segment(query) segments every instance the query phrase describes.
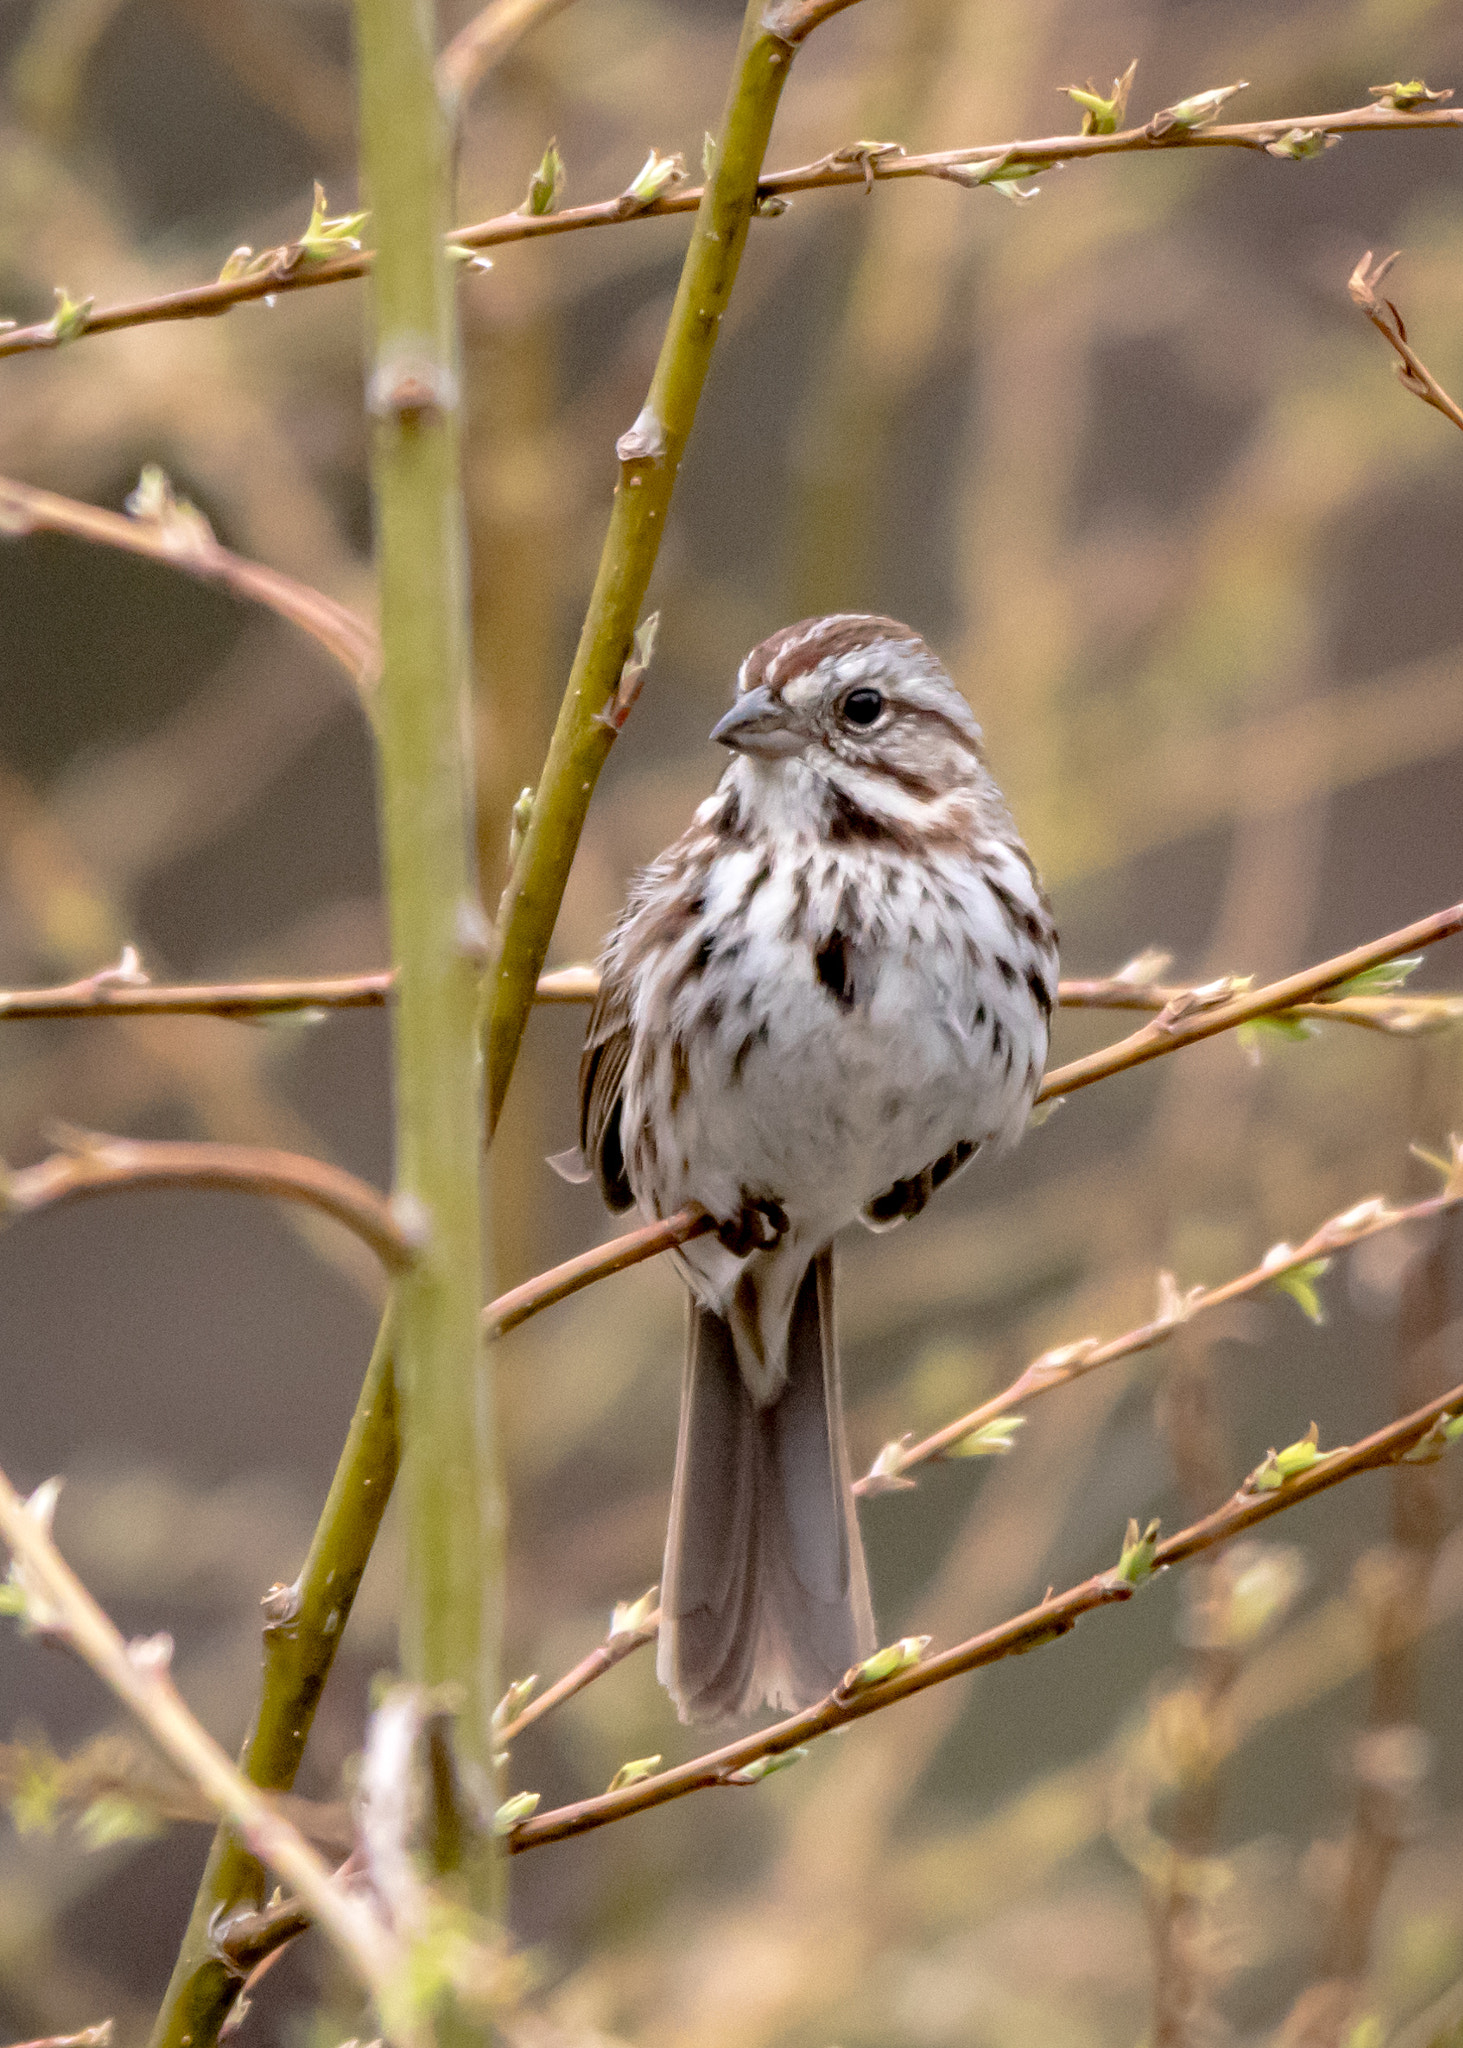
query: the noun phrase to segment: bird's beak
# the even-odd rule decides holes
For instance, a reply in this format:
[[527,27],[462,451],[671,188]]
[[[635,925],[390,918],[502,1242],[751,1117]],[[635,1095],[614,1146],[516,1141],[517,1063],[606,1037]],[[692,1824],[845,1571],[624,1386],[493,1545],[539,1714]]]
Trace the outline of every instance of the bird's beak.
[[790,725],[785,707],[771,696],[765,685],[760,685],[740,695],[733,706],[712,729],[710,738],[732,750],[771,759],[789,756],[802,750],[805,741]]

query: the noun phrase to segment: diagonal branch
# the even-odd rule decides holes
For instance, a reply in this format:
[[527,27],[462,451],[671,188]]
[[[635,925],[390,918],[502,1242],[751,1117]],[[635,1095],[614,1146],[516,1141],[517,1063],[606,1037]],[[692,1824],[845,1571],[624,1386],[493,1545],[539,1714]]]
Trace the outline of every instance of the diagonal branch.
[[128,1643],[67,1566],[52,1542],[45,1517],[29,1508],[0,1471],[0,1536],[13,1555],[12,1585],[21,1591],[28,1625],[66,1642],[89,1664],[144,1727],[172,1763],[243,1833],[260,1859],[291,1887],[365,1986],[378,1996],[388,1991],[401,1965],[395,1938],[370,1909],[338,1888],[323,1860],[259,1790],[244,1777],[188,1710],[168,1673],[173,1644],[166,1636]]
[[1370,249],[1356,266],[1349,280],[1349,295],[1401,359],[1393,366],[1401,386],[1447,417],[1456,426],[1463,430],[1463,412],[1411,347],[1400,312],[1392,300],[1377,297],[1377,289],[1396,262],[1401,251],[1374,263]]
[[594,586],[558,718],[498,918],[499,955],[486,1024],[488,1130],[493,1130],[504,1099],[595,784],[624,717],[613,713],[636,650],[636,627],[665,526],[682,457],[741,261],[771,128],[796,46],[764,21],[762,0],[749,0],[719,137],[647,399],[637,418],[616,444],[619,479]]
[[[1187,1323],[1230,1302],[1285,1284],[1295,1275],[1307,1287],[1331,1256],[1379,1233],[1430,1220],[1463,1205],[1463,1150],[1454,1138],[1451,1161],[1435,1161],[1448,1175],[1441,1193],[1398,1209],[1377,1198],[1365,1200],[1326,1220],[1300,1246],[1276,1245],[1254,1269],[1213,1287],[1180,1292],[1169,1274],[1160,1275],[1160,1313],[1151,1321],[1103,1342],[1090,1337],[1049,1350],[1025,1367],[1002,1391],[915,1444],[899,1438],[884,1447],[868,1473],[854,1483],[855,1496],[866,1497],[915,1485],[906,1475],[917,1466],[952,1455],[966,1455],[961,1446],[987,1431],[985,1443],[969,1445],[972,1455],[1009,1450],[1011,1441],[992,1440],[993,1426],[1021,1421],[1015,1411],[1098,1368],[1156,1348]],[[593,1682],[636,1649],[657,1639],[659,1609],[638,1614],[633,1627],[613,1629],[607,1638],[499,1732],[505,1744],[540,1717]],[[1299,1288],[1307,1313],[1315,1312]]]
[[161,472],[149,467],[131,501],[130,517],[7,478],[0,478],[0,534],[15,537],[41,531],[63,533],[144,556],[228,589],[235,597],[262,604],[304,630],[340,662],[368,702],[380,663],[375,632],[346,608],[313,587],[223,548],[198,508],[175,498]]
[[419,1236],[404,1224],[389,1201],[368,1184],[340,1168],[306,1156],[271,1149],[207,1142],[131,1140],[84,1132],[66,1132],[66,1148],[29,1167],[8,1172],[0,1181],[0,1217],[28,1214],[70,1200],[123,1189],[150,1188],[201,1188],[245,1193],[307,1204],[345,1225],[361,1238],[393,1273],[411,1269],[423,1249]]
[[[1057,136],[964,147],[917,155],[834,152],[811,163],[765,174],[755,188],[759,200],[832,187],[866,189],[871,182],[923,177],[950,179],[953,172],[1005,163],[1037,166],[1123,154],[1219,147],[1265,152],[1292,136],[1336,136],[1452,129],[1463,123],[1463,110],[1433,107],[1408,112],[1371,105],[1330,113],[1284,117],[1262,122],[1170,130],[1156,137],[1146,125],[1108,135]],[[368,252],[327,261],[298,262],[293,246],[277,251],[278,266],[82,313],[67,328],[66,340],[154,323],[220,315],[238,305],[368,275],[374,259]],[[451,230],[451,243],[476,250],[588,229],[697,211],[705,192],[703,186],[683,186],[653,201],[627,208],[624,194],[546,215],[509,214]],[[0,357],[55,348],[60,340],[53,320],[0,332]],[[793,40],[800,40],[814,23],[795,7],[790,18],[807,23]],[[817,8],[818,21],[836,10]]]
[[1441,1425],[1463,1411],[1463,1385],[1354,1445],[1317,1458],[1307,1468],[1275,1484],[1261,1477],[1263,1466],[1217,1511],[1163,1542],[1131,1537],[1119,1567],[1088,1579],[1016,1617],[938,1655],[906,1664],[881,1682],[859,1684],[859,1672],[850,1672],[836,1692],[800,1713],[675,1768],[613,1792],[565,1806],[523,1822],[509,1837],[509,1850],[516,1852],[575,1836],[712,1786],[754,1782],[766,1760],[781,1758],[821,1736],[940,1683],[1014,1655],[1034,1650],[1069,1632],[1086,1612],[1131,1598],[1140,1580],[1224,1543],[1236,1535],[1361,1472],[1389,1467],[1429,1441],[1429,1455]]
[[1410,952],[1463,932],[1463,902],[1395,932],[1261,988],[1228,993],[1222,983],[1208,1002],[1202,989],[1190,992],[1129,1038],[1047,1073],[1036,1099],[1040,1104],[1248,1022],[1309,1002],[1337,985]]

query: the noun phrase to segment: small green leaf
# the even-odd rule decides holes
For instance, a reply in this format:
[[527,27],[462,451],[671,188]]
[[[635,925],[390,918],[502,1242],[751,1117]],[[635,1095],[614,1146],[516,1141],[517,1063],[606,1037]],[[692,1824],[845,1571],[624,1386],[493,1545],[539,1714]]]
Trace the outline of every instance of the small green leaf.
[[1306,1436],[1277,1452],[1272,1447],[1263,1463],[1249,1475],[1242,1490],[1250,1492],[1278,1490],[1288,1481],[1310,1469],[1320,1458],[1318,1425],[1313,1422]]
[[1014,1448],[1016,1433],[1025,1426],[1026,1417],[1020,1415],[1006,1415],[994,1418],[947,1447],[942,1456],[949,1458],[960,1458],[998,1456],[1004,1455]]
[[445,246],[445,252],[448,258],[461,266],[479,272],[488,272],[494,268],[493,260],[482,252],[462,243],[448,242]]
[[1451,1444],[1463,1436],[1463,1411],[1454,1417],[1445,1413],[1435,1418],[1426,1433],[1408,1450],[1402,1454],[1402,1461],[1420,1464],[1435,1462],[1442,1457]]
[[165,1832],[162,1821],[156,1812],[121,1794],[102,1795],[89,1803],[77,1818],[76,1827],[89,1851],[96,1851],[117,1842],[155,1838]]
[[525,1791],[513,1796],[499,1806],[494,1814],[493,1833],[499,1837],[506,1837],[533,1814],[540,1802],[541,1793]]
[[610,1641],[626,1633],[641,1633],[649,1627],[658,1605],[659,1587],[654,1585],[635,1601],[617,1603],[613,1609],[609,1633]]
[[1154,1575],[1154,1561],[1161,1522],[1155,1517],[1141,1531],[1135,1518],[1129,1518],[1118,1565],[1108,1576],[1110,1580],[1123,1582],[1136,1587]]
[[495,1735],[503,1728],[515,1720],[531,1697],[539,1682],[538,1675],[534,1674],[528,1677],[511,1682],[505,1694],[494,1710],[491,1719],[492,1729]]
[[1423,962],[1423,955],[1403,957],[1372,966],[1317,993],[1313,1000],[1327,1003],[1353,996],[1371,996],[1392,993],[1402,988]]
[[1430,103],[1445,102],[1453,97],[1453,89],[1430,90],[1422,79],[1414,79],[1407,81],[1397,81],[1369,88],[1371,94],[1380,104],[1401,112],[1411,112]]
[[1057,88],[1083,109],[1082,135],[1106,135],[1116,132],[1121,126],[1125,116],[1129,93],[1138,63],[1135,57],[1120,78],[1114,80],[1110,97],[1103,99],[1090,79],[1085,88],[1070,86]]
[[1328,1270],[1331,1260],[1321,1257],[1275,1275],[1271,1284],[1288,1294],[1312,1323],[1322,1325],[1326,1320],[1325,1310],[1314,1284],[1316,1280]]
[[359,232],[370,216],[366,210],[330,218],[327,210],[328,204],[323,187],[316,181],[311,214],[306,229],[297,246],[302,259],[308,261],[327,261],[361,249]]
[[904,1638],[879,1650],[846,1673],[837,1691],[845,1696],[882,1684],[897,1674],[918,1664],[932,1638],[928,1635]]
[[1298,161],[1316,157],[1338,144],[1341,138],[1334,133],[1296,126],[1291,128],[1282,135],[1264,145],[1266,152],[1277,158]]
[[765,1777],[804,1760],[810,1752],[806,1746],[798,1746],[777,1753],[757,1758],[739,1770],[726,1773],[721,1782],[730,1785],[751,1785],[761,1782]]
[[61,1760],[45,1748],[26,1749],[21,1759],[19,1772],[7,1804],[14,1825],[18,1834],[49,1834],[54,1833],[63,1785],[63,1766]]
[[95,302],[92,296],[77,301],[72,298],[66,288],[58,286],[55,290],[56,310],[49,324],[52,339],[58,346],[73,340],[86,332],[90,312]]
[[651,206],[676,185],[684,181],[686,175],[683,155],[677,152],[664,157],[653,146],[645,163],[622,195],[625,200],[639,207]]
[[1210,89],[1187,98],[1155,114],[1147,125],[1146,131],[1151,138],[1160,139],[1176,130],[1192,131],[1210,123],[1227,101],[1248,86],[1248,81],[1240,81],[1231,85]]
[[531,216],[544,216],[554,213],[565,182],[566,168],[555,139],[550,140],[530,181],[527,194],[518,212]]
[[606,1790],[613,1793],[634,1785],[654,1775],[663,1761],[661,1754],[651,1756],[627,1762],[619,1767]]

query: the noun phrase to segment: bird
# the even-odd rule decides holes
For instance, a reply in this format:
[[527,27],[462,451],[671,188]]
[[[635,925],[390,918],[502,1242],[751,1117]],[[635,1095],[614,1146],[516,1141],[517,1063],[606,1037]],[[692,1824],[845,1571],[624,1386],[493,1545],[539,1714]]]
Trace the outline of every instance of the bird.
[[688,1336],[661,1599],[657,1670],[683,1721],[724,1721],[768,1708],[793,1712],[829,1694],[877,1643],[845,1440],[835,1318],[834,1236],[855,1220],[882,1231],[909,1220],[980,1151],[1008,1147],[1025,1129],[1043,1070],[1057,985],[1057,937],[1046,892],[985,760],[981,730],[965,699],[919,632],[884,615],[837,613],[784,626],[745,657],[732,705],[710,734],[733,758],[685,833],[637,875],[605,944],[579,1071],[579,1143],[567,1156],[569,1177],[596,1180],[609,1209],[659,1219],[696,1204],[715,1226],[673,1254],[689,1287]]

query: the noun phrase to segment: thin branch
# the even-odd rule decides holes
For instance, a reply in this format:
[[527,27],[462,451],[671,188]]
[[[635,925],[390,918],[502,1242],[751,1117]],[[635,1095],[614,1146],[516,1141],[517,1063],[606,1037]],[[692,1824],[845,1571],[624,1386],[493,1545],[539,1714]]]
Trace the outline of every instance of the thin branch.
[[123,1189],[181,1187],[234,1191],[307,1204],[336,1219],[360,1237],[392,1272],[406,1271],[417,1263],[423,1248],[419,1236],[402,1225],[392,1205],[371,1186],[341,1169],[309,1157],[271,1149],[207,1142],[129,1140],[95,1133],[67,1132],[67,1148],[27,1168],[10,1171],[0,1181],[0,1217],[26,1214],[70,1200]]
[[[293,1586],[275,1586],[264,1596],[263,1675],[257,1711],[240,1762],[249,1781],[280,1794],[294,1784],[320,1698],[341,1641],[396,1477],[399,1456],[391,1310],[382,1323],[345,1444],[303,1568]],[[234,1959],[220,1953],[219,1928],[266,1908],[268,1885],[261,1864],[237,1831],[223,1826],[215,1836],[169,1985],[153,2029],[152,2048],[197,2048],[215,2040],[242,1991],[242,1979]]]
[[771,127],[796,49],[763,19],[763,0],[747,0],[742,33],[711,166],[645,405],[616,444],[620,472],[596,578],[548,752],[497,918],[499,953],[486,1019],[487,1121],[490,1134],[501,1110],[595,784],[643,676],[649,648],[636,640],[637,624],[672,502],[675,483],[744,249]]
[[167,986],[150,984],[137,968],[138,980],[120,980],[112,968],[60,987],[0,992],[0,1019],[58,1019],[153,1015],[207,1015],[243,1021],[385,1005],[390,996],[393,978],[389,970],[331,979]]
[[379,667],[379,650],[373,630],[346,608],[314,588],[222,547],[203,515],[194,506],[175,499],[160,472],[146,469],[130,516],[81,502],[11,479],[0,477],[0,534],[15,537],[41,531],[60,533],[142,555],[227,589],[238,598],[262,604],[307,632],[344,667],[359,691],[370,692]]
[[1180,1292],[1169,1273],[1160,1276],[1160,1311],[1154,1319],[1104,1343],[1092,1337],[1051,1350],[1032,1362],[1000,1393],[908,1448],[897,1442],[885,1447],[871,1472],[854,1485],[856,1494],[873,1494],[901,1484],[907,1471],[943,1456],[988,1425],[1013,1414],[1020,1407],[1103,1366],[1154,1349],[1192,1321],[1228,1303],[1284,1285],[1287,1278],[1299,1273],[1307,1283],[1313,1276],[1304,1271],[1374,1235],[1441,1216],[1463,1204],[1463,1155],[1456,1157],[1443,1192],[1396,1209],[1378,1197],[1362,1201],[1326,1220],[1298,1247],[1279,1243],[1253,1269],[1217,1286]]
[[660,1611],[658,1607],[649,1611],[637,1626],[614,1629],[605,1640],[497,1732],[498,1742],[505,1747],[542,1717],[575,1695],[637,1650],[655,1641],[658,1634]]
[[[133,950],[117,965],[63,986],[0,992],[0,1021],[154,1015],[207,1015],[247,1022],[275,1016],[384,1006],[390,1000],[394,976],[388,969],[341,977],[206,984],[156,985],[148,981]],[[1426,995],[1380,994],[1296,1004],[1276,1014],[1280,1017],[1342,1022],[1388,1035],[1417,1036],[1463,1020],[1463,995],[1440,992]],[[1117,976],[1061,981],[1058,991],[1059,1008],[1160,1013],[1206,995],[1203,988],[1187,985],[1138,984]],[[533,998],[538,1005],[589,1005],[597,996],[600,978],[594,967],[576,966],[541,974]]]
[[[1194,129],[1176,128],[1157,138],[1144,126],[1109,135],[1062,136],[965,147],[927,154],[870,156],[853,148],[761,177],[755,189],[758,200],[831,187],[866,189],[871,182],[920,177],[948,178],[965,167],[1001,163],[1046,165],[1103,156],[1216,147],[1268,152],[1271,145],[1297,130],[1306,135],[1352,135],[1455,128],[1463,122],[1463,109],[1431,108],[1407,114],[1377,105],[1335,112]],[[369,252],[324,262],[301,262],[296,243],[275,251],[276,263],[246,277],[234,277],[81,313],[67,326],[66,340],[159,322],[217,316],[239,305],[368,275],[374,259]],[[696,211],[705,189],[690,184],[650,202],[627,207],[623,195],[541,216],[512,213],[451,230],[450,242],[474,249]],[[53,319],[0,333],[0,357],[54,348],[62,341]]]
[[490,1339],[514,1328],[536,1314],[588,1286],[714,1229],[714,1220],[694,1205],[677,1212],[671,1217],[628,1232],[539,1275],[487,1305],[483,1312],[483,1329]]
[[1377,289],[1397,261],[1400,251],[1375,263],[1370,249],[1356,266],[1348,282],[1349,295],[1401,359],[1394,367],[1401,386],[1444,415],[1456,426],[1463,430],[1463,411],[1446,392],[1408,342],[1405,326],[1397,306],[1390,299],[1378,298]]
[[942,1682],[1009,1657],[1034,1650],[1069,1632],[1086,1612],[1132,1598],[1137,1580],[1215,1548],[1243,1531],[1363,1471],[1386,1468],[1416,1448],[1442,1420],[1463,1409],[1462,1384],[1409,1416],[1396,1420],[1358,1444],[1319,1457],[1310,1466],[1276,1485],[1260,1484],[1256,1473],[1220,1509],[1163,1542],[1140,1544],[1141,1561],[1134,1565],[1133,1545],[1125,1546],[1124,1562],[947,1651],[906,1666],[882,1682],[858,1685],[853,1672],[833,1694],[802,1712],[712,1752],[620,1790],[555,1809],[524,1822],[508,1838],[509,1851],[517,1852],[584,1833],[708,1787],[750,1781],[738,1774]]
[[401,1964],[394,1936],[362,1902],[347,1895],[333,1881],[328,1866],[257,1788],[246,1779],[187,1709],[168,1672],[172,1643],[166,1636],[128,1643],[60,1557],[42,1516],[31,1511],[0,1471],[0,1535],[13,1555],[32,1624],[65,1641],[87,1662],[145,1728],[171,1762],[242,1832],[257,1855],[293,1890],[364,1985],[379,1997],[388,1990]]
[[459,125],[467,102],[486,76],[533,26],[562,10],[569,0],[491,0],[459,30],[439,54],[435,68],[436,84],[451,123]]
[[115,2023],[109,2018],[75,2034],[46,2037],[15,2045],[15,2048],[111,2048]]
[[[281,1016],[385,1006],[392,994],[394,975],[390,969],[336,978],[166,986],[150,984],[133,951],[118,965],[66,985],[42,989],[0,991],[0,1021],[152,1015],[208,1015],[242,1021]],[[571,968],[540,976],[534,1000],[541,1004],[571,1004],[592,1002],[599,980],[593,969]]]
[[1264,987],[1229,993],[1230,983],[1218,984],[1207,1002],[1204,990],[1192,991],[1159,1014],[1154,1021],[1126,1039],[1047,1073],[1036,1100],[1040,1104],[1208,1037],[1307,1002],[1360,973],[1463,932],[1463,904],[1458,904],[1384,937]]
[[[1314,1266],[1374,1235],[1440,1217],[1463,1204],[1463,1152],[1455,1139],[1444,1185],[1440,1194],[1397,1209],[1374,1197],[1325,1220],[1300,1246],[1276,1245],[1254,1269],[1218,1285],[1180,1293],[1170,1274],[1160,1275],[1160,1315],[1106,1342],[1090,1337],[1049,1350],[1026,1366],[1002,1391],[915,1444],[896,1439],[882,1449],[869,1472],[853,1483],[855,1496],[866,1497],[915,1485],[906,1475],[918,1466],[943,1458],[957,1446],[1048,1393],[1106,1365],[1155,1349],[1188,1323],[1227,1303],[1283,1285],[1289,1276],[1300,1274],[1304,1283],[1315,1281]],[[655,1640],[660,1620],[656,1609],[632,1630],[616,1630],[500,1732],[504,1743],[609,1670],[636,1649]],[[987,1442],[988,1452],[1010,1447]]]

